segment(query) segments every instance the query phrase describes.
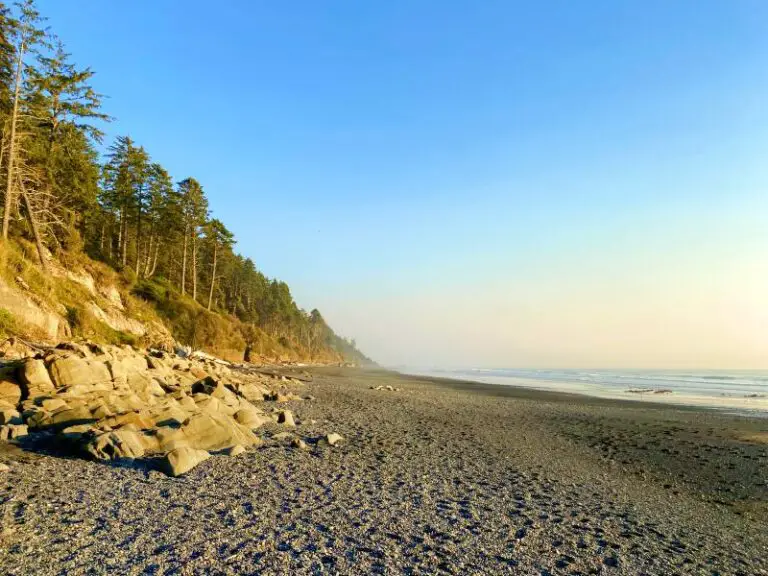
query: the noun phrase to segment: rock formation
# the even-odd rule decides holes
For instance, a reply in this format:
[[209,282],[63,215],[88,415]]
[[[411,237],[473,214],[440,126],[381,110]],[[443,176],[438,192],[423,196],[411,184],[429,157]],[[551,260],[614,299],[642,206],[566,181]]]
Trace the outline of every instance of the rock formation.
[[263,441],[253,432],[269,422],[294,429],[298,422],[289,410],[266,410],[263,403],[271,399],[280,402],[299,398],[280,388],[285,377],[238,370],[230,364],[205,355],[187,357],[157,350],[143,351],[133,348],[70,342],[20,354],[15,343],[4,347],[13,353],[0,361],[0,439],[14,439],[41,432],[49,432],[44,436],[85,456],[101,460],[159,458],[163,470],[174,476],[184,474],[209,457],[211,450],[234,456]]

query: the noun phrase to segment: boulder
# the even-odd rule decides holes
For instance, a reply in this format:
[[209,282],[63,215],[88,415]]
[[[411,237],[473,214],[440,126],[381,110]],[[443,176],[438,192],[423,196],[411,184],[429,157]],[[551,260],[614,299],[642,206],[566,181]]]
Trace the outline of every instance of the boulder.
[[0,427],[0,440],[14,439],[28,435],[28,426],[21,424],[6,424],[1,426]]
[[3,366],[0,370],[0,400],[7,402],[13,405],[18,404],[21,400],[22,390],[18,383],[15,380],[14,375],[16,371],[16,366]]
[[295,427],[296,425],[293,414],[290,410],[282,410],[278,412],[277,421],[279,424],[283,424],[290,427]]
[[250,446],[258,443],[259,439],[247,427],[240,424],[230,417],[222,414],[201,413],[191,416],[187,422],[180,428],[184,440],[189,447],[206,450],[221,450],[239,444],[245,446]]
[[179,371],[189,371],[190,367],[190,362],[184,359],[180,358],[175,358],[172,363],[172,369]]
[[38,403],[45,411],[53,412],[59,409],[68,407],[67,403],[64,399],[53,397],[55,398],[47,398]]
[[76,445],[80,444],[86,436],[89,436],[102,432],[89,424],[81,424],[79,425],[70,426],[63,429],[58,432],[58,438],[64,442],[68,443],[72,443]]
[[94,418],[101,420],[110,417],[114,415],[107,404],[101,401],[88,405]]
[[24,362],[19,369],[19,374],[22,385],[22,390],[26,398],[35,398],[41,396],[45,396],[54,393],[55,388],[43,361],[38,359],[28,358]]
[[84,406],[74,407],[58,411],[51,414],[42,420],[38,426],[40,428],[54,427],[59,428],[63,428],[74,425],[93,422],[95,419],[88,408]]
[[41,427],[43,421],[50,417],[51,414],[39,407],[35,407],[25,410],[22,414],[22,418],[29,428],[34,429]]
[[54,384],[58,388],[66,388],[80,385],[85,386],[90,386],[107,383],[112,380],[111,374],[106,365],[100,362],[89,362],[72,354],[71,356],[57,357],[51,363],[49,370],[51,378]]
[[121,352],[122,357],[108,362],[107,365],[113,380],[117,381],[121,380],[125,382],[130,374],[143,373],[147,371],[148,367],[146,358],[132,353],[126,355]]
[[140,430],[149,429],[154,426],[154,422],[148,415],[133,411],[104,419],[103,423],[113,428],[120,428],[131,425],[136,429]]
[[189,413],[198,413],[199,409],[193,398],[184,394],[177,398],[180,407],[184,410]]
[[6,409],[8,408],[0,410],[0,425],[11,424],[22,424],[21,415],[17,410],[13,409]]
[[299,398],[288,392],[275,392],[271,392],[264,397],[265,400],[272,401],[279,403],[284,403]]
[[323,438],[325,442],[331,446],[333,446],[343,440],[342,436],[336,433],[329,433]]
[[4,410],[0,410],[0,425],[13,424],[22,424],[23,422],[21,415],[18,411],[11,409],[6,409]]
[[235,446],[228,448],[224,450],[224,454],[231,457],[237,456],[242,454],[246,452],[246,448],[241,445],[235,445]]
[[152,438],[139,431],[126,428],[105,432],[94,437],[83,447],[84,451],[97,459],[104,460],[111,460],[119,458],[139,458],[149,451],[154,451],[157,447]]
[[300,438],[293,438],[291,442],[292,447],[299,449],[304,451],[309,450],[309,446],[307,445],[305,441]]
[[148,410],[148,418],[152,420],[155,426],[181,426],[190,416],[175,399],[170,398],[155,406]]
[[[19,404],[11,403],[4,400],[0,399],[0,410],[15,409],[19,408]],[[20,404],[23,409],[26,409],[25,403],[29,406],[34,406],[34,403],[30,403],[30,401],[26,401]]]
[[150,355],[145,358],[150,369],[157,370],[163,372],[169,372],[170,370],[169,366],[165,363],[163,359],[154,355]]
[[166,454],[162,462],[162,467],[168,475],[176,477],[184,474],[188,472],[196,466],[212,456],[206,451],[187,447],[179,447]]
[[259,411],[253,407],[245,407],[237,411],[234,415],[236,421],[252,430],[256,429],[265,424],[272,422],[272,419],[268,416]]
[[225,385],[211,377],[207,377],[193,384],[191,391],[194,394],[205,394],[217,399],[227,406],[232,407],[239,406],[239,401],[237,395]]
[[165,391],[160,384],[147,373],[136,373],[128,374],[127,381],[128,388],[133,392],[146,401],[151,401],[152,397],[159,397],[165,395]]
[[91,353],[87,345],[75,342],[67,341],[69,342],[61,342],[55,346],[57,350],[65,350],[75,352],[78,357],[82,358],[87,358],[91,357]]
[[197,394],[193,399],[198,411],[214,414],[220,414],[231,415],[235,412],[232,408],[228,407],[218,399],[204,394]]

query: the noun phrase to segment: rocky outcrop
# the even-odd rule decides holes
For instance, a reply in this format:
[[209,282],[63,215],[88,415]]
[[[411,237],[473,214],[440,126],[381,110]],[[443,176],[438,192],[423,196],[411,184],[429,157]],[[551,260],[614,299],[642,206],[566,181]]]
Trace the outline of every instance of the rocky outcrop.
[[2,308],[11,313],[16,319],[24,324],[35,328],[50,339],[55,340],[69,336],[70,332],[69,325],[62,315],[52,309],[33,295],[8,284],[4,279],[0,278],[0,302],[2,302]]
[[63,445],[85,456],[100,460],[160,458],[163,469],[174,476],[186,473],[215,452],[236,455],[263,442],[255,432],[261,427],[278,423],[295,429],[297,422],[291,410],[268,408],[270,400],[297,398],[285,389],[284,379],[235,369],[231,364],[208,357],[185,358],[157,350],[143,351],[127,346],[101,346],[86,342],[70,343],[40,351],[24,359],[0,360],[0,439],[14,439],[44,431],[53,432],[40,438],[54,438]]

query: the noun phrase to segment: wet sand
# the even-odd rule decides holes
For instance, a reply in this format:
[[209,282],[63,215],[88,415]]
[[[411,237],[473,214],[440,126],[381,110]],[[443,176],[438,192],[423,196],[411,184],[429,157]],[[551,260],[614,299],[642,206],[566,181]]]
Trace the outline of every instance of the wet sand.
[[[656,574],[768,574],[768,421],[699,409],[610,400],[500,386],[403,376],[381,371],[321,369],[312,383],[295,389],[315,400],[289,403],[301,422],[296,432],[310,443],[310,451],[292,448],[287,440],[269,440],[281,430],[276,425],[260,430],[267,444],[236,458],[213,457],[182,478],[169,478],[148,467],[106,465],[10,447],[0,454],[10,470],[0,473],[0,510],[3,530],[0,542],[0,572],[10,574]],[[335,448],[311,443],[325,432],[338,432],[347,439]],[[370,389],[390,385],[400,391]]]

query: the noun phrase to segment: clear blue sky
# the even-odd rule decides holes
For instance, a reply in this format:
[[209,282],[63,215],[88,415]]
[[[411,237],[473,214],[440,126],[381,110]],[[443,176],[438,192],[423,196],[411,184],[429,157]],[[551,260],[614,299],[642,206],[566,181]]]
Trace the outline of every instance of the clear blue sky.
[[749,1],[418,1],[150,1],[40,0],[39,6],[78,63],[94,68],[96,88],[109,96],[105,110],[116,117],[107,134],[130,134],[179,180],[189,175],[203,182],[214,213],[236,233],[239,248],[267,274],[287,281],[301,306],[319,308],[339,332],[356,337],[364,350],[385,363],[476,365],[768,366],[768,251],[768,1]]

